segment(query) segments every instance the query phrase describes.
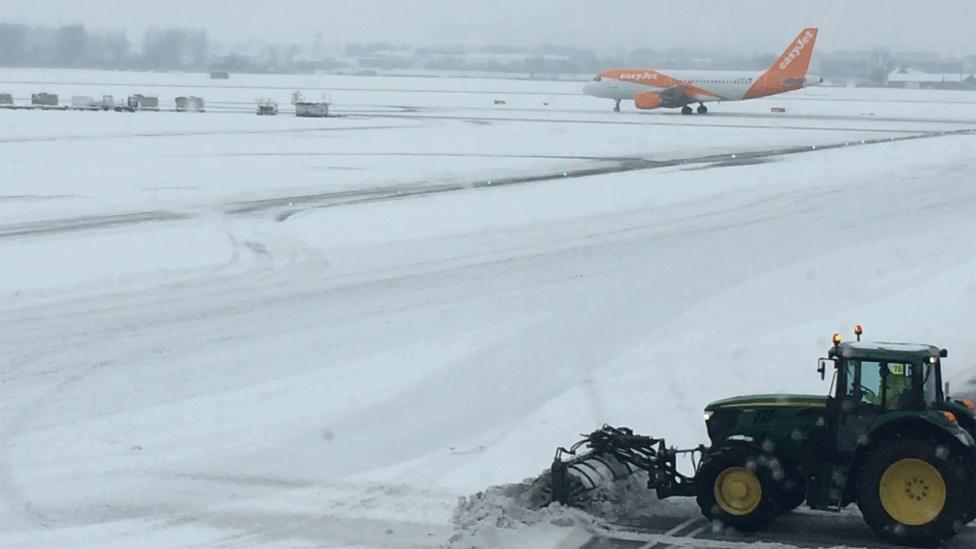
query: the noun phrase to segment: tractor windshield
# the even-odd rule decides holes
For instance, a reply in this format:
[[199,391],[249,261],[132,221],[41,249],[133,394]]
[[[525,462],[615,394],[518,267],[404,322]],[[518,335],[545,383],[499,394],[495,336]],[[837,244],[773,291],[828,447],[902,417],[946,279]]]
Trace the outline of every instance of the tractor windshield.
[[866,405],[880,406],[888,410],[901,410],[938,407],[942,400],[938,364],[926,362],[920,364],[900,361],[875,361],[850,359],[846,362],[845,373],[847,397]]

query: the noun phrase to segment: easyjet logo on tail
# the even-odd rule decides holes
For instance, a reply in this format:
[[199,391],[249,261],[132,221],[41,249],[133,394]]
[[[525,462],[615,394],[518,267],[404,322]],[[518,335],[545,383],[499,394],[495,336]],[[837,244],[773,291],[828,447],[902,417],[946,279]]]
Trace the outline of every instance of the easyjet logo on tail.
[[779,64],[779,69],[784,70],[796,59],[807,45],[815,36],[813,32],[809,29],[799,37],[798,37],[792,49],[788,51],[782,60]]

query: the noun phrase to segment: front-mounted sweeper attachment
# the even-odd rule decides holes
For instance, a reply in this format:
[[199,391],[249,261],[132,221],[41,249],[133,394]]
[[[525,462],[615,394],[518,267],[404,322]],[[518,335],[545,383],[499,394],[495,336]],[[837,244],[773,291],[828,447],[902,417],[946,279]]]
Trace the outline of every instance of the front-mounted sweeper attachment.
[[557,449],[551,469],[551,485],[553,500],[566,505],[577,505],[588,492],[608,485],[640,471],[648,472],[648,488],[655,490],[659,498],[671,496],[692,496],[696,495],[694,478],[683,475],[677,471],[676,462],[678,455],[684,454],[689,456],[693,467],[696,471],[705,446],[687,450],[679,450],[667,447],[663,439],[633,434],[631,429],[604,425],[601,429],[594,431],[567,449],[561,447]]

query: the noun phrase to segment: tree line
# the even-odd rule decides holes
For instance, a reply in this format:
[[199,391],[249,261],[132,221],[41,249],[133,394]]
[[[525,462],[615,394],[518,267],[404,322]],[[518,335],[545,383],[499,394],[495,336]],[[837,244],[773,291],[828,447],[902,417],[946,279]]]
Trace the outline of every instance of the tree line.
[[[304,73],[339,70],[385,70],[414,69],[545,74],[569,73],[584,74],[621,66],[647,66],[671,68],[763,70],[776,58],[777,52],[747,54],[730,51],[721,52],[682,48],[644,48],[623,52],[599,54],[590,49],[552,45],[529,48],[506,45],[461,46],[447,45],[420,47],[385,42],[349,43],[334,57],[324,55],[326,38],[318,31],[310,44],[283,44],[253,43],[243,46],[247,51],[225,51],[210,40],[205,30],[173,28],[148,30],[143,33],[140,44],[133,45],[124,31],[92,31],[79,24],[55,27],[0,23],[0,66],[16,67],[89,68],[199,71],[214,70],[255,73]],[[976,68],[976,55],[946,57],[929,54],[896,54],[882,47],[870,51],[848,52],[819,51],[814,58],[814,71],[827,78],[884,83],[889,73],[901,65],[932,72],[971,74]]]
[[140,51],[135,50],[124,31],[90,31],[82,25],[69,25],[57,27],[33,26],[18,24],[0,23],[0,66],[19,67],[96,68],[124,69],[128,68],[177,69],[204,69],[210,61],[210,43],[206,31],[191,29],[151,29],[144,32]]

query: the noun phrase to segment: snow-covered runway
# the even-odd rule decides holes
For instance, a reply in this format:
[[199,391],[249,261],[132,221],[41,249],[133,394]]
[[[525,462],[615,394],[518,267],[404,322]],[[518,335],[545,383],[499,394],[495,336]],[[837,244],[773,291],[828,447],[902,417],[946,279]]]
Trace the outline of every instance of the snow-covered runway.
[[[600,101],[570,94],[577,84],[456,79],[245,77],[239,87],[196,89],[214,105],[245,102],[298,87],[330,89],[341,119],[311,120],[221,112],[199,114],[0,111],[0,532],[0,546],[256,546],[417,547],[511,545],[563,539],[574,527],[489,519],[476,529],[457,531],[452,519],[458,496],[536,475],[549,464],[554,448],[605,422],[628,425],[685,446],[705,439],[700,410],[710,400],[740,392],[827,392],[814,369],[833,332],[861,322],[872,338],[930,342],[950,349],[946,372],[958,387],[976,375],[976,345],[969,329],[976,321],[976,135],[976,96],[943,92],[816,89],[774,99],[716,106],[707,117],[612,112]],[[127,83],[143,81],[162,96],[186,93],[190,76],[82,73],[45,86],[12,83],[54,80],[46,71],[3,71],[0,88],[20,97],[36,88],[79,94],[141,92]],[[770,104],[788,106],[786,117],[769,115]]]

